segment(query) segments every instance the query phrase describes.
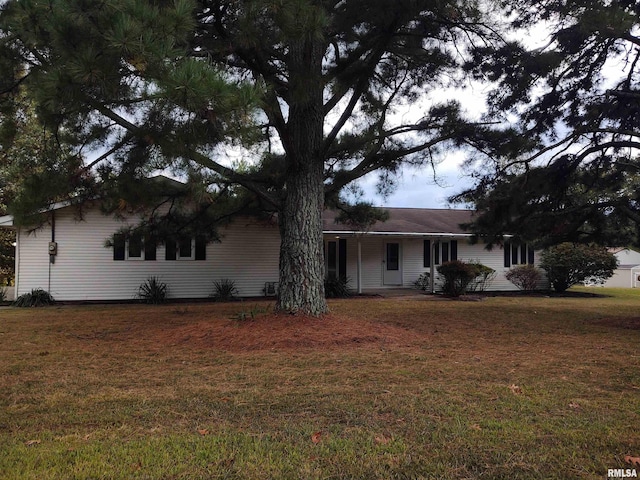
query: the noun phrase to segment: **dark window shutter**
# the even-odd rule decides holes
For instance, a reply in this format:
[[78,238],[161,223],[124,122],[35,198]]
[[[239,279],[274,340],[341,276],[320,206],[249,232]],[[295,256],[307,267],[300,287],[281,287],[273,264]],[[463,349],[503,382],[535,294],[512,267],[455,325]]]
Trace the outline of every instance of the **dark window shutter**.
[[195,260],[206,260],[206,246],[207,244],[205,240],[201,237],[196,237],[195,242]]
[[449,260],[449,242],[443,242],[442,245],[442,262],[448,262]]
[[458,243],[457,240],[451,240],[450,245],[450,256],[452,261],[454,261],[458,259],[458,255],[457,251],[458,247]]
[[527,264],[528,262],[527,249],[527,244],[523,243],[520,248],[521,248],[520,257],[520,264]]
[[511,245],[511,264],[514,265],[518,265],[518,260],[519,258],[518,254],[519,248],[519,244],[515,243]]
[[505,241],[503,246],[504,252],[504,267],[508,269],[511,265],[511,242],[509,242]]
[[144,243],[145,261],[156,261],[156,253],[157,243],[155,239],[149,238],[145,238]]
[[121,261],[125,259],[125,236],[122,234],[115,234],[113,237],[113,261]]
[[535,262],[535,256],[533,246],[532,248],[529,244],[528,246],[528,263],[533,265]]
[[423,243],[423,267],[430,267],[431,265],[431,241],[429,240],[424,240]]
[[347,258],[346,254],[347,246],[347,239],[339,239],[338,250],[338,274],[340,279],[346,282],[347,274]]
[[440,242],[438,242],[435,244],[434,255],[434,265],[436,265],[440,264],[440,246],[441,246]]
[[177,246],[175,241],[173,240],[167,240],[165,243],[165,260],[169,261],[172,260],[176,260],[176,254]]

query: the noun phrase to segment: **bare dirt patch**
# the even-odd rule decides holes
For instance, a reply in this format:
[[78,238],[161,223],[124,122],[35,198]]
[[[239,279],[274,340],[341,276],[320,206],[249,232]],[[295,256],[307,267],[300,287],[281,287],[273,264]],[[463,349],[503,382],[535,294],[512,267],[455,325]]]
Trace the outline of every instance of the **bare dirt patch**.
[[640,317],[633,317],[629,318],[619,317],[614,317],[612,318],[608,318],[597,321],[595,324],[607,327],[620,328],[625,329],[636,330],[640,330]]

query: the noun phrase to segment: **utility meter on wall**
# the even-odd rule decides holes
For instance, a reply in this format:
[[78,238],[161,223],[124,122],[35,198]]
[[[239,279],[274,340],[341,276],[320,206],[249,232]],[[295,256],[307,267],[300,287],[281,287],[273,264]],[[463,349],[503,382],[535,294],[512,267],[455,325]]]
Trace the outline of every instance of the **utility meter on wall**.
[[57,242],[49,242],[48,250],[50,255],[57,255]]

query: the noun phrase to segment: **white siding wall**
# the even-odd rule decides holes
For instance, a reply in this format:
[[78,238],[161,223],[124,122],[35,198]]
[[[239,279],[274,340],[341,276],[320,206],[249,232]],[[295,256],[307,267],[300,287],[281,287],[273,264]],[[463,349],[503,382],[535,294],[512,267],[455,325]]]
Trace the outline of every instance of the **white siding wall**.
[[[58,300],[120,300],[133,299],[139,286],[150,276],[157,276],[169,286],[171,298],[204,298],[213,292],[213,280],[230,279],[235,282],[241,296],[262,296],[265,282],[278,282],[279,240],[278,228],[249,218],[239,219],[229,226],[220,230],[221,242],[208,244],[206,261],[182,260],[166,261],[164,246],[158,245],[156,261],[114,261],[112,248],[103,247],[106,239],[123,226],[122,222],[93,210],[87,211],[83,221],[76,221],[72,208],[56,210],[56,227],[55,238],[58,244],[58,254],[53,265],[49,263],[48,243],[51,239],[51,226],[46,227],[30,235],[23,231],[18,232],[19,263],[17,296],[38,287],[47,290]],[[384,243],[391,241],[401,243],[402,286],[411,287],[419,275],[431,269],[423,267],[423,237],[368,236],[361,237],[363,290],[385,288],[383,278]],[[458,241],[458,259],[465,261],[474,260],[494,268],[498,273],[489,290],[514,290],[515,286],[504,278],[503,251],[498,247],[489,252],[482,244],[472,245],[461,237]],[[347,237],[347,274],[352,289],[357,287],[357,237]],[[539,256],[536,251],[536,264]]]
[[40,288],[48,290],[49,284],[49,263],[48,246],[51,236],[51,231],[50,227],[45,227],[29,234],[22,230],[18,230],[16,239],[17,245],[16,254],[20,257],[17,263],[18,269],[16,273],[16,279],[18,283],[15,295],[17,296],[36,288]]
[[213,281],[228,278],[234,280],[241,296],[260,296],[266,281],[278,281],[279,234],[276,227],[260,224],[251,219],[240,219],[228,227],[220,230],[222,242],[207,244],[206,261],[183,260],[165,261],[164,245],[158,245],[156,261],[113,261],[113,249],[104,247],[105,241],[124,224],[93,209],[87,212],[83,221],[76,221],[70,209],[57,210],[55,223],[58,252],[54,264],[50,264],[47,247],[51,237],[51,228],[47,227],[33,235],[20,234],[19,242],[20,254],[18,295],[36,288],[46,288],[57,300],[121,300],[134,298],[139,285],[150,276],[157,276],[168,285],[170,296],[176,298],[200,298],[209,296],[213,290]]
[[602,286],[606,287],[619,288],[632,288],[634,285],[634,271],[630,268],[619,268],[614,271],[614,275],[608,279]]

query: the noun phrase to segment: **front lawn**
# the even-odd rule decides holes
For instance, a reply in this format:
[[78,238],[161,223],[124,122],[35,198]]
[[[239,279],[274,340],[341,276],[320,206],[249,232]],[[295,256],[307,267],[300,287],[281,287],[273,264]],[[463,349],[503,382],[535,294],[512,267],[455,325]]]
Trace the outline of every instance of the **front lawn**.
[[0,479],[117,478],[287,478],[573,479],[604,479],[611,468],[640,468],[624,462],[626,456],[640,457],[640,290],[583,289],[608,296],[590,298],[498,297],[475,301],[368,298],[331,301],[332,314],[322,319],[273,316],[267,303],[79,306],[0,310]]

